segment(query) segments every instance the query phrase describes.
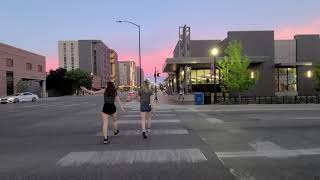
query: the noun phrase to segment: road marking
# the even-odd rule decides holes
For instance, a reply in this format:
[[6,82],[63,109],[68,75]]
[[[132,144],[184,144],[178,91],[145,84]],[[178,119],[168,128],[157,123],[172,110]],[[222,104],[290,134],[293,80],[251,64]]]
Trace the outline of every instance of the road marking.
[[209,116],[209,115],[202,113],[196,113],[197,115],[203,118],[210,123],[215,124],[220,124],[224,122],[225,121],[212,117]]
[[300,120],[298,119],[303,120],[320,120],[320,117],[294,117],[290,118],[287,119],[289,119]]
[[[149,134],[154,135],[182,135],[189,134],[189,132],[185,129],[152,129],[151,133]],[[141,135],[142,131],[140,130],[121,130],[119,135],[129,136],[134,135]],[[95,135],[98,136],[102,136],[102,132],[99,132]]]
[[81,104],[68,104],[70,105],[65,105],[61,107],[66,107],[79,106]]
[[116,151],[102,151],[76,152],[72,152],[68,154],[61,159],[57,163],[58,165],[63,167],[72,166],[78,166],[90,164],[96,165],[103,164],[109,165],[120,164],[148,163],[163,163],[174,162],[178,163],[182,162],[193,163],[197,163],[202,162],[207,160],[203,153],[198,149],[172,149],[150,150],[132,150],[124,151],[126,150]]
[[[174,111],[170,110],[162,110],[154,109],[154,112],[165,113],[171,113]],[[133,112],[136,113],[140,112],[140,109],[129,109],[128,113],[129,112]]]
[[268,141],[260,141],[253,143],[249,143],[250,146],[257,151],[271,151],[286,150],[277,145],[272,142]]
[[216,155],[220,158],[241,158],[248,157],[246,158],[255,157],[259,157],[278,158],[284,158],[301,156],[305,155],[320,155],[320,148],[313,148],[311,149],[306,149],[286,150],[280,150],[260,151],[249,151],[229,152],[217,152]]
[[[167,120],[167,119],[165,120],[154,120],[150,121],[154,124],[155,123],[159,124],[157,123],[180,123],[180,120],[176,119]],[[140,120],[120,120],[119,119],[118,124],[137,124],[141,123]]]
[[[158,116],[165,117],[172,117],[177,115],[175,114],[155,114],[152,116],[157,116],[160,117]],[[132,115],[128,114],[130,115],[124,115],[121,117],[139,117],[140,118],[141,117],[140,114],[130,114]]]
[[206,118],[207,121],[213,124],[219,124],[224,122],[225,121],[215,118]]

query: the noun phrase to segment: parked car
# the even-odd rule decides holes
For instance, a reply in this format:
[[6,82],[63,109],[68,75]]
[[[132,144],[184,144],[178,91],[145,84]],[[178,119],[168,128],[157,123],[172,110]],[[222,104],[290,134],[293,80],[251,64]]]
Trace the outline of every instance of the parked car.
[[1,98],[0,97],[0,101],[2,104],[9,103],[15,103],[31,101],[34,102],[38,100],[39,98],[38,96],[29,92],[25,92],[21,93],[18,93],[13,96],[9,96]]

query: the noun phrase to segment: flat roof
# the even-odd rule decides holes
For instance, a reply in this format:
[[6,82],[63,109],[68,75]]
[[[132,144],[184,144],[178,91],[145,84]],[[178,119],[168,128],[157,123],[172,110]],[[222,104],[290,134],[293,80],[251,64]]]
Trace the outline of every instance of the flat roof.
[[[209,64],[213,63],[213,57],[194,57],[186,58],[180,57],[182,58],[166,58],[166,60],[162,70],[164,71],[162,72],[171,72],[175,71],[175,66],[181,64],[191,64],[189,65],[196,64]],[[250,59],[250,63],[262,63],[267,61],[271,58],[267,56],[250,56],[249,59]],[[216,57],[216,60],[223,60],[223,57]]]

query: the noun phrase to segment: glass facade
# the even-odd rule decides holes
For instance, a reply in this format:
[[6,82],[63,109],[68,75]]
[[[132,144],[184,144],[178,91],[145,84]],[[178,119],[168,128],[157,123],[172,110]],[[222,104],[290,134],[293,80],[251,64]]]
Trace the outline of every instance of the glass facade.
[[275,68],[275,89],[277,92],[296,91],[297,91],[297,81],[296,68]]
[[199,69],[197,70],[191,70],[191,80],[192,84],[219,84],[220,82],[220,78],[219,69],[216,69],[216,76],[211,76],[211,70],[209,69]]

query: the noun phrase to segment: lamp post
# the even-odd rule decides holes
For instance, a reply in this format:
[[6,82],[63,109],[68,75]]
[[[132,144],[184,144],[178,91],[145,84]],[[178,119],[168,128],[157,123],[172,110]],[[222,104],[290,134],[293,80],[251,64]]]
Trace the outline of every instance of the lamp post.
[[156,70],[156,66],[155,68],[154,76],[155,80],[155,85],[154,83],[155,91],[155,96],[154,100],[158,101],[156,100],[158,100],[157,93],[157,85],[156,87],[157,78],[158,74]]
[[[215,87],[216,79],[216,75],[215,66],[216,56],[217,56],[219,52],[218,48],[214,47],[211,51],[211,55],[213,56],[213,62],[212,66],[214,67],[211,67],[211,70],[213,70],[213,84]],[[214,87],[214,103],[216,103],[217,96],[216,92],[217,94],[216,89],[218,88]]]
[[139,85],[141,88],[142,76],[142,72],[141,57],[141,47],[140,32],[140,25],[137,24],[130,21],[117,21],[115,22],[122,23],[128,23],[133,25],[137,27],[138,27],[139,39],[139,62],[140,70],[139,68],[140,74],[140,80]]

